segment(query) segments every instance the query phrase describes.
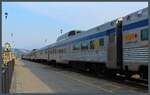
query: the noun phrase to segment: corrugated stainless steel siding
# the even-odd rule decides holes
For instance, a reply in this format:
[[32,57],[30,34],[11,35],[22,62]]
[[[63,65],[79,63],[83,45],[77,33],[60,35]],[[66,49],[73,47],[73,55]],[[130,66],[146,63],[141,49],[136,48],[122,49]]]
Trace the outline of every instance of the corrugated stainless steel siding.
[[137,48],[124,48],[123,51],[123,61],[126,62],[134,62],[147,63],[148,61],[148,47],[139,47]]

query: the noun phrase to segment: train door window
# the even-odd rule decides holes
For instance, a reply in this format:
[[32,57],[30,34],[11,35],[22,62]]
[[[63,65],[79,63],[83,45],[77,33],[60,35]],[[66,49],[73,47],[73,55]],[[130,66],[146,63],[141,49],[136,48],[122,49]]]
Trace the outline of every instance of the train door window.
[[46,54],[49,52],[46,50],[45,53]]
[[51,53],[53,54],[53,49],[51,49]]
[[57,53],[60,53],[60,49],[57,49]]
[[148,39],[148,28],[144,28],[146,29],[141,30],[141,41],[149,40]]
[[94,40],[91,40],[90,43],[90,49],[94,49]]
[[61,53],[63,53],[63,48],[61,48]]
[[112,43],[115,41],[115,33],[114,33],[110,35],[109,38],[109,42]]
[[56,54],[56,49],[54,49],[54,54]]
[[58,51],[56,52],[61,53],[61,50],[59,49],[56,50]]
[[54,54],[54,49],[52,47],[52,54]]
[[65,53],[65,48],[63,48],[63,53]]
[[56,54],[59,53],[59,49],[56,49]]
[[55,54],[55,49],[53,49],[53,54]]
[[61,53],[63,53],[63,47],[61,50]]
[[60,51],[60,49],[56,49],[56,53],[59,53]]
[[66,49],[65,46],[63,52],[66,53]]
[[56,54],[56,49],[54,49],[54,54]]
[[104,46],[104,38],[100,38],[102,39],[99,39],[99,44],[100,46]]
[[58,49],[58,53],[61,53],[61,49]]
[[56,53],[56,49],[54,49],[54,55]]
[[62,53],[62,47],[60,50],[60,53]]
[[82,41],[81,45],[81,49],[88,49],[88,41]]

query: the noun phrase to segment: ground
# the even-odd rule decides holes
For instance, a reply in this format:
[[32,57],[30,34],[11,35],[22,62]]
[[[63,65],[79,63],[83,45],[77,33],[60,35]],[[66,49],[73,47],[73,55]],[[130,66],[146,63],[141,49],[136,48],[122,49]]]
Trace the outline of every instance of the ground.
[[132,87],[127,85],[111,81],[94,77],[84,75],[84,74],[79,73],[61,69],[60,68],[56,68],[52,66],[40,64],[33,62],[22,60],[17,60],[16,63],[13,75],[12,83],[10,93],[68,93],[66,94],[73,93],[78,93],[83,95],[83,93],[91,93],[92,95],[96,94],[105,95],[103,94],[110,95],[148,95],[146,90],[141,89]]

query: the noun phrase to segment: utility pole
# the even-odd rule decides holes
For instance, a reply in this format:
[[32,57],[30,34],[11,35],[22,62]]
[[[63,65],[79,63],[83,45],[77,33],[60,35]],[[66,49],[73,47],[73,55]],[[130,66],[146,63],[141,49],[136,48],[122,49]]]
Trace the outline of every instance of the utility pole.
[[14,47],[14,43],[13,38],[14,34],[12,32],[11,34],[11,40],[12,50]]
[[60,31],[62,35],[63,30],[61,28]]
[[44,40],[45,44],[47,44],[47,39]]
[[[0,10],[1,14],[0,12],[1,16],[1,21],[0,26],[1,24],[0,35],[1,35],[0,42],[0,67],[1,65],[0,72],[0,93],[4,93],[9,92],[8,86],[6,82],[7,82],[6,77],[6,69],[3,63],[2,53],[3,55],[2,46],[2,3],[0,3],[0,7],[1,5]],[[5,19],[7,19],[8,14],[6,11],[5,13],[4,16],[5,14]]]
[[2,58],[2,2],[0,2],[0,18],[1,16],[0,25],[0,68],[1,66],[0,71],[0,93],[2,93],[2,63],[3,65]]

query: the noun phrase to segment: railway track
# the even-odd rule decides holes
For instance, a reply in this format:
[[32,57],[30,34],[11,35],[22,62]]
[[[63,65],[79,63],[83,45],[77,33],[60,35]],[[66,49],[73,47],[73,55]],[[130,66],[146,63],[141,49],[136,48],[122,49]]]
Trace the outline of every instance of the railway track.
[[105,78],[105,79],[119,83],[133,87],[138,88],[136,89],[141,89],[146,91],[147,90],[148,92],[148,82],[144,80],[139,80],[131,78],[129,79],[125,79],[121,77],[116,76],[112,77],[111,78],[109,77]]

